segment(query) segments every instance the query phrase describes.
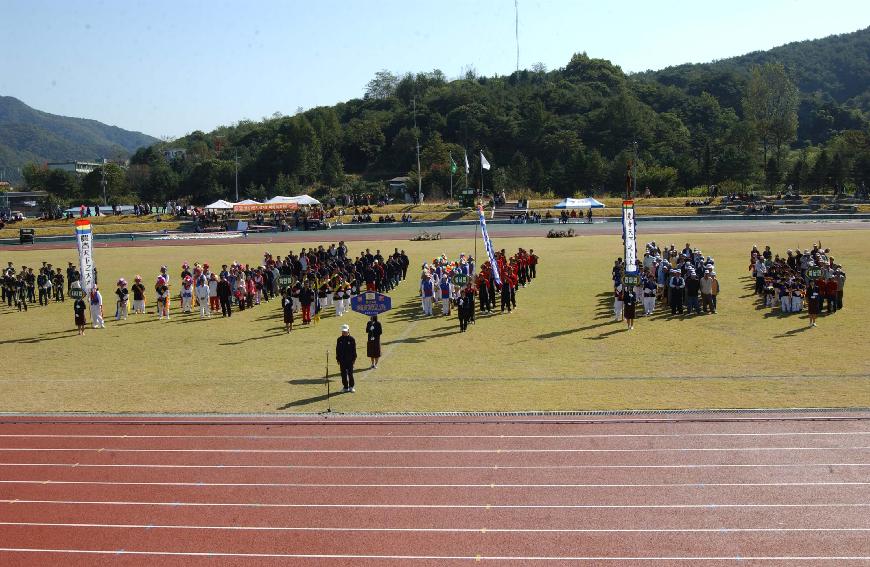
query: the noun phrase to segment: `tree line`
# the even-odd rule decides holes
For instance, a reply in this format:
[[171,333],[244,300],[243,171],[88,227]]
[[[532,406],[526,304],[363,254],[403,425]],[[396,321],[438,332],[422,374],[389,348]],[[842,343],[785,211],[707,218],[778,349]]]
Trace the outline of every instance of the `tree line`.
[[[398,76],[382,70],[368,83],[364,97],[283,117],[279,113],[261,121],[244,120],[208,133],[197,131],[172,142],[162,142],[136,151],[127,170],[107,164],[107,191],[112,202],[184,200],[197,204],[233,197],[237,171],[240,197],[262,199],[278,194],[328,194],[381,192],[387,179],[407,175],[412,193],[417,187],[415,147],[420,144],[422,187],[427,198],[444,198],[451,187],[479,186],[516,195],[542,194],[556,196],[621,194],[627,165],[637,150],[638,186],[658,195],[672,195],[719,185],[721,190],[826,192],[870,183],[870,130],[862,96],[839,102],[833,94],[840,84],[804,93],[797,84],[807,81],[807,70],[768,60],[740,67],[719,64],[687,66],[630,76],[610,62],[578,53],[564,68],[548,71],[541,65],[506,76],[484,77],[471,72],[459,79],[449,81],[441,71]],[[24,171],[28,185],[68,199],[100,200],[102,171],[81,178],[32,166]],[[482,150],[494,167],[481,178],[478,156]],[[164,149],[185,149],[183,158],[166,160]],[[471,165],[467,180],[463,163],[466,151]],[[868,30],[853,35],[865,42]],[[460,167],[451,176],[451,158]],[[823,79],[834,82],[827,68]]]

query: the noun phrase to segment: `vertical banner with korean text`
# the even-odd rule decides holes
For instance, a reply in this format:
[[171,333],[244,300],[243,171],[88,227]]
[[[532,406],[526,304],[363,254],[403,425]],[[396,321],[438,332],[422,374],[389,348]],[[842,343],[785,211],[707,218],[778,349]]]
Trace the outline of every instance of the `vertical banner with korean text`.
[[91,293],[94,285],[93,233],[90,221],[83,219],[79,219],[75,221],[75,229],[77,246],[79,254],[79,266],[82,288],[85,294]]
[[623,200],[623,215],[622,219],[623,225],[623,236],[625,252],[624,254],[625,268],[625,273],[637,273],[636,234],[636,226],[634,204],[632,200]]

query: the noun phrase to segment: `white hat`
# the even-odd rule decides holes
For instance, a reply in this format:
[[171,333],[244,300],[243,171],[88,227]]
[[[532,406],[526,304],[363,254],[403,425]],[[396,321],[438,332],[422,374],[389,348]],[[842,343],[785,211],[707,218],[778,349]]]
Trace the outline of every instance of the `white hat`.
[[344,332],[349,332],[349,325],[347,324],[345,324],[341,326],[341,331]]

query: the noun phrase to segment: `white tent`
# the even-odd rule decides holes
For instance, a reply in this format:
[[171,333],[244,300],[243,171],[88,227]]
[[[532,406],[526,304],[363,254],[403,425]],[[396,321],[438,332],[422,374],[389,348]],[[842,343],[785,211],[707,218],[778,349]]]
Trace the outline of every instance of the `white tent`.
[[234,204],[237,205],[254,205],[263,204],[258,201],[251,199],[246,199]]
[[231,210],[233,207],[233,203],[220,199],[211,204],[206,206],[204,210]]
[[554,206],[554,208],[559,209],[603,208],[605,207],[605,205],[593,198],[586,198],[580,199],[570,198],[566,198]]
[[276,196],[265,202],[268,204],[279,204],[294,203],[301,206],[305,206],[320,205],[321,203],[316,199],[306,194],[304,195],[290,197],[284,196]]
[[296,203],[293,197],[280,196],[276,196],[266,201],[265,200],[265,204],[277,204]]
[[321,205],[320,201],[306,194],[298,196],[292,198],[300,205],[310,206],[315,205]]

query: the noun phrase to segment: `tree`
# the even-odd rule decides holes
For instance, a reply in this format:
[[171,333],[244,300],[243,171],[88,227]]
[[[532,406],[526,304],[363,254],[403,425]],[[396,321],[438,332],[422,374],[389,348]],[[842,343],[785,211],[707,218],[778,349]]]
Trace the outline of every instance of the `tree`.
[[770,191],[774,190],[781,180],[781,172],[779,166],[779,162],[773,157],[771,157],[766,164],[765,173],[765,182],[769,192]]
[[768,152],[772,149],[779,168],[784,144],[794,141],[796,138],[798,122],[797,116],[798,90],[788,76],[783,65],[779,63],[767,63],[763,66],[756,66],[752,68],[743,103],[744,114],[752,127],[762,147],[762,163],[766,166],[768,162]]
[[811,183],[814,189],[822,191],[827,187],[829,179],[829,172],[831,163],[826,150],[822,150],[817,157],[812,169],[810,177]]
[[[83,198],[106,204],[121,204],[130,197],[128,189],[126,173],[118,164],[108,163],[88,173],[81,181]],[[102,185],[105,178],[105,193]],[[108,203],[103,203],[104,194]]]
[[29,164],[22,172],[29,190],[43,190],[61,199],[74,199],[79,197],[81,192],[81,186],[80,181],[77,175],[71,172],[67,171],[37,166]]
[[387,70],[381,70],[376,73],[374,78],[367,83],[365,97],[380,100],[389,98],[394,95],[399,79],[396,75]]

